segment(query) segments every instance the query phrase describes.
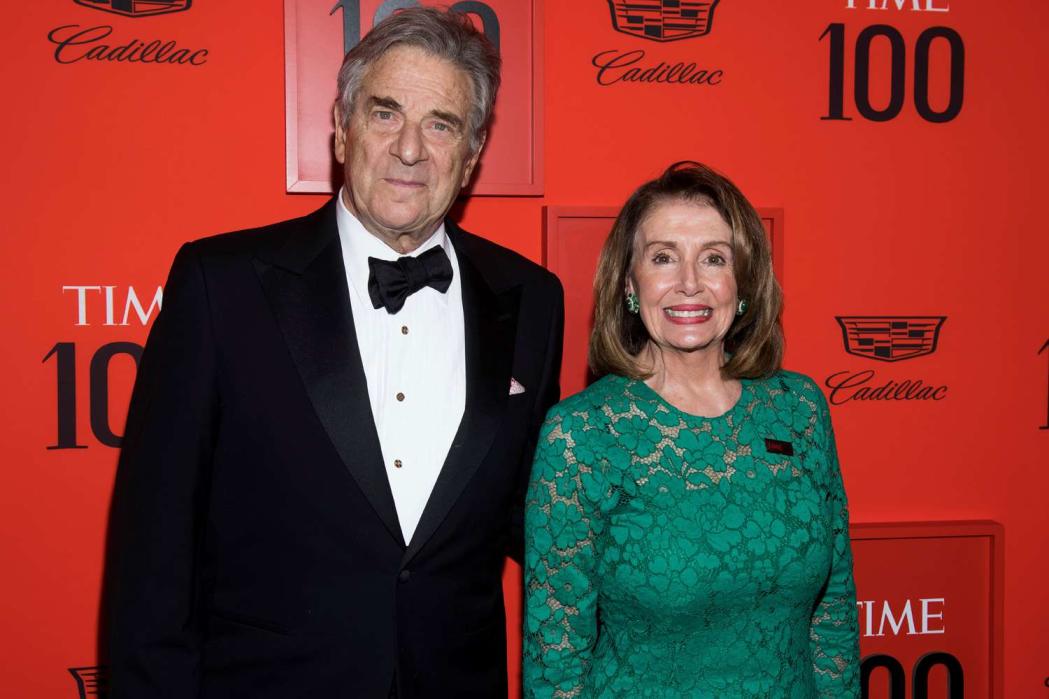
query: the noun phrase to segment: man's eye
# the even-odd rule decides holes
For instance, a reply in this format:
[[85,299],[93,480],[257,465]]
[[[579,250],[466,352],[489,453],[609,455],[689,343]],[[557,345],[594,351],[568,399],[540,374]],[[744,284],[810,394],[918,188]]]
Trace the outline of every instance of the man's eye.
[[394,112],[385,110],[380,110],[375,113],[376,117],[380,120],[392,120],[394,117]]
[[444,121],[432,121],[429,127],[433,132],[442,137],[450,137],[460,132],[459,130],[454,124]]

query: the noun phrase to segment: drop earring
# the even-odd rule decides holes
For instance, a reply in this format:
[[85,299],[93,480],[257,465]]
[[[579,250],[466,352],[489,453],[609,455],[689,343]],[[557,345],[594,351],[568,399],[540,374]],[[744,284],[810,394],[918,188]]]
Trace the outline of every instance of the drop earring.
[[640,309],[639,299],[635,292],[630,291],[626,296],[625,300],[628,311],[633,314],[638,314]]
[[748,305],[746,299],[739,299],[736,311],[736,316],[740,316],[744,315],[747,309]]

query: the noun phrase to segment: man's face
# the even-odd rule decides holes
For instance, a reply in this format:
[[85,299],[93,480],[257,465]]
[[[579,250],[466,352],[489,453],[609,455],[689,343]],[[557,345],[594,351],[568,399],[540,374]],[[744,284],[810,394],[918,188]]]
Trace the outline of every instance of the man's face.
[[395,249],[408,253],[428,238],[439,225],[461,188],[468,182],[479,153],[470,152],[467,117],[473,91],[468,75],[450,62],[415,47],[397,45],[370,67],[358,91],[354,110],[343,128],[338,104],[335,109],[336,133],[334,153],[345,169],[345,203],[367,230]]

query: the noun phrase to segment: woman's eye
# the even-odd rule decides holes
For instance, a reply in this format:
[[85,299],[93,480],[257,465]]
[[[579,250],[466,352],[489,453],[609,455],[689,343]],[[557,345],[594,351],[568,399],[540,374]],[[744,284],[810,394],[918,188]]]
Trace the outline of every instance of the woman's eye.
[[653,262],[657,264],[666,264],[672,261],[671,257],[665,253],[657,253],[652,259]]
[[721,266],[725,264],[726,262],[725,258],[722,255],[714,253],[716,254],[712,254],[707,258],[710,263],[714,265]]

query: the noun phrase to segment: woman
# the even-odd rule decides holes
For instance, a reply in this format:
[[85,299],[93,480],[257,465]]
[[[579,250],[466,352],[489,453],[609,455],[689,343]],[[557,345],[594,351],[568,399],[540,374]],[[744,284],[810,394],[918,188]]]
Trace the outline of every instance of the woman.
[[526,509],[524,684],[526,697],[858,697],[858,635],[846,506],[827,405],[818,387],[808,377],[780,370],[783,342],[778,320],[782,300],[760,218],[733,183],[701,164],[680,162],[635,192],[622,210],[602,251],[595,283],[596,310],[589,360],[598,382],[550,410],[537,451]]

